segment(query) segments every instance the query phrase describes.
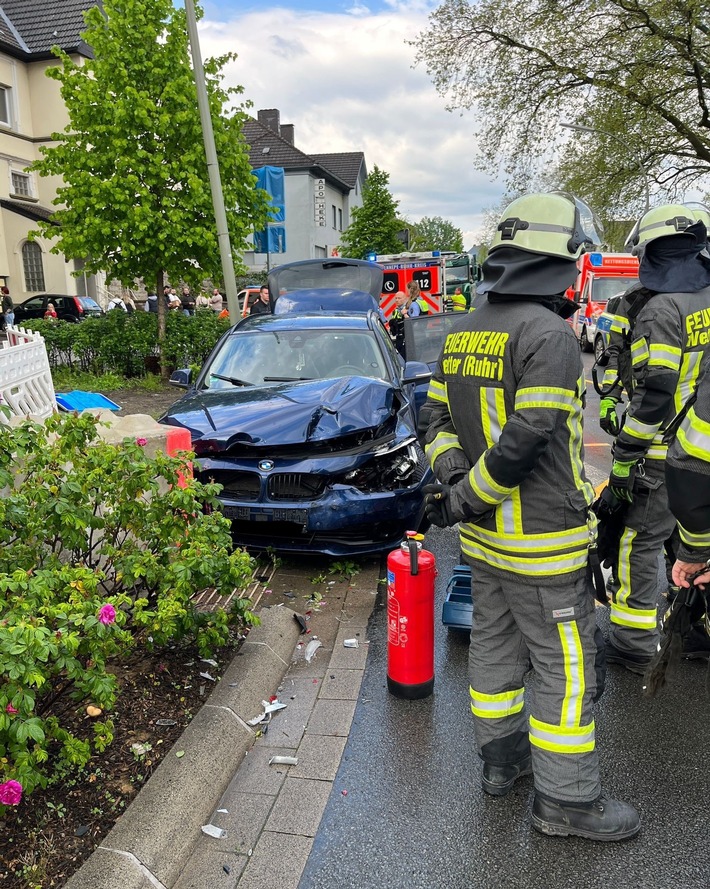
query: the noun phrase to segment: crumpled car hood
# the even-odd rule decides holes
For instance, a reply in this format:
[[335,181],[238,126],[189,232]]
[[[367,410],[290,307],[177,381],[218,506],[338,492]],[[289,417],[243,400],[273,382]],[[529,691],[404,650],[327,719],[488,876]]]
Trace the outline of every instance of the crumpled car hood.
[[346,377],[333,380],[286,383],[266,388],[244,387],[191,393],[172,406],[162,421],[189,428],[194,440],[203,438],[222,443],[225,449],[240,444],[255,446],[275,446],[327,441],[370,429],[378,429],[381,435],[394,432],[396,425],[395,389],[387,382],[360,377]]

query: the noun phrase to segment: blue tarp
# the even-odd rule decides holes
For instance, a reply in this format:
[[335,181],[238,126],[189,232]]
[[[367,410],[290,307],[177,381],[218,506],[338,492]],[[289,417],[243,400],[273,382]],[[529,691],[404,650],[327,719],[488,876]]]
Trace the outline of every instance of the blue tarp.
[[55,399],[58,405],[63,409],[67,411],[80,411],[95,408],[114,410],[118,411],[122,407],[99,393],[94,393],[77,390],[64,394],[56,394]]
[[285,177],[283,168],[272,166],[264,166],[253,171],[257,178],[257,185],[268,193],[272,200],[271,220],[266,229],[255,232],[254,237],[255,252],[260,253],[282,253],[286,251],[286,237],[285,226],[277,223],[285,223]]

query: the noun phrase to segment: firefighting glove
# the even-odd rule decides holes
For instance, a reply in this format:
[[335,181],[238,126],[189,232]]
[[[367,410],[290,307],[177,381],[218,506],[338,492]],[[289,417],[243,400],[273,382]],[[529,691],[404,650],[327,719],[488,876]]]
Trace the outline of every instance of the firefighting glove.
[[609,480],[609,487],[614,496],[621,501],[633,502],[633,487],[636,471],[636,461],[626,462],[614,460],[611,473]]
[[616,410],[618,400],[612,397],[603,397],[600,402],[599,416],[600,420],[600,425],[603,431],[612,436],[615,437],[619,434],[620,426]]
[[442,528],[453,526],[458,520],[454,517],[451,506],[450,498],[451,486],[437,483],[424,486],[422,490],[425,496],[424,500],[426,517],[430,523]]

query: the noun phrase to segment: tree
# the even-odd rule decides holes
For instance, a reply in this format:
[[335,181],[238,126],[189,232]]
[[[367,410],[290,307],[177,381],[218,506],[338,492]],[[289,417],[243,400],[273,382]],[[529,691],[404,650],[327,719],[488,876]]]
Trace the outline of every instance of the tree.
[[389,177],[388,173],[374,166],[363,187],[363,205],[352,210],[352,221],[341,237],[341,251],[343,256],[361,259],[371,252],[383,254],[397,253],[402,251],[402,242],[396,235],[401,229],[401,222],[398,218],[396,212],[399,202],[394,200],[388,189]]
[[[62,65],[48,68],[47,75],[60,82],[70,122],[64,132],[52,135],[57,145],[39,148],[43,156],[33,167],[42,176],[61,176],[52,221],[38,223],[43,236],[56,239],[52,251],[85,261],[88,272],[104,272],[128,286],[140,274],[161,295],[165,273],[173,281],[184,280],[197,285],[205,277],[221,278],[220,256],[184,11],[174,9],[171,0],[103,0],[103,13],[98,6],[85,13],[86,28],[83,38],[95,55],[80,66],[58,48],[54,50]],[[231,109],[231,116],[224,115],[225,106],[242,88],[223,89],[221,71],[229,56],[206,61],[205,71],[232,247],[237,255],[247,247],[246,236],[266,221],[267,194],[256,188],[241,127],[246,115],[243,104]],[[161,328],[164,332],[164,310],[159,299]]]
[[439,216],[433,217],[424,217],[413,226],[413,236],[410,240],[410,249],[414,251],[422,251],[443,250],[459,252],[464,252],[463,237],[462,232],[449,221]]
[[710,170],[710,27],[707,22],[707,5],[697,0],[595,0],[582,4],[566,0],[531,0],[523,5],[514,0],[447,0],[432,13],[428,30],[419,36],[415,44],[437,89],[450,98],[450,108],[476,109],[482,130],[478,163],[488,169],[502,157],[510,188],[524,190],[532,167],[560,133],[559,121],[568,121],[592,128],[596,133],[568,140],[565,169],[569,183],[584,186],[585,197],[614,214],[643,209],[647,184],[660,197],[674,199],[690,186],[700,187]]

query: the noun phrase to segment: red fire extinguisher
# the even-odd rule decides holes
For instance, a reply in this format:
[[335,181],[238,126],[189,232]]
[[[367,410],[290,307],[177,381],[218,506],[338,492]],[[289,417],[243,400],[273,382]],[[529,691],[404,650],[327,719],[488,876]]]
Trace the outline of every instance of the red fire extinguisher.
[[434,682],[434,593],[436,570],[434,554],[422,549],[423,535],[408,531],[406,540],[388,556],[387,587],[388,622],[388,657],[387,682],[389,691],[397,697],[409,699],[423,698],[432,693]]

